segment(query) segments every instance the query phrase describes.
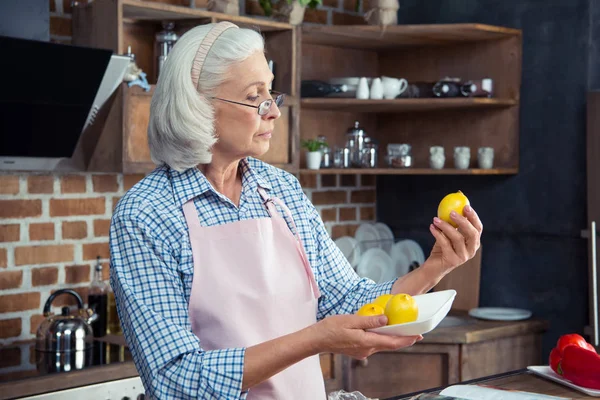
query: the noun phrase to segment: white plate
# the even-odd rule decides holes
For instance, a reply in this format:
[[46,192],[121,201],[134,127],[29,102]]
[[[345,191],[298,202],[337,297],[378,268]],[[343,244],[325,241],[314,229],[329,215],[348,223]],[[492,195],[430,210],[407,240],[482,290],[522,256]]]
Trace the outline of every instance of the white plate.
[[591,389],[580,386],[575,384],[561,376],[557,374],[548,366],[528,366],[527,369],[533,373],[542,377],[556,382],[579,391],[593,397],[600,397],[600,390]]
[[456,294],[455,290],[450,289],[442,291],[413,296],[416,302],[419,310],[417,321],[408,323],[384,326],[379,328],[369,329],[369,331],[381,334],[393,336],[410,336],[424,334],[433,330],[444,318],[450,310]]
[[359,243],[363,252],[371,248],[380,248],[379,238],[379,234],[377,229],[374,224],[370,223],[365,223],[360,225],[355,234],[355,238]]
[[410,266],[411,262],[409,257],[405,251],[405,246],[399,244],[402,242],[398,242],[391,248],[390,253],[391,257],[395,264],[395,270],[398,278],[409,273]]
[[371,248],[361,255],[361,259],[356,270],[358,275],[362,277],[366,277],[371,279],[377,283],[381,283],[395,279],[395,272],[394,263],[390,256],[383,250],[378,248]]
[[386,224],[382,223],[376,223],[375,226],[378,232],[379,239],[381,242],[381,246],[385,251],[389,253],[391,248],[394,243],[394,236],[392,231]]
[[533,312],[527,310],[511,308],[489,307],[483,308],[476,308],[469,310],[469,315],[476,318],[489,320],[502,321],[511,321],[524,320],[530,318]]
[[354,269],[356,268],[360,260],[361,255],[361,251],[357,241],[353,238],[349,236],[345,236],[337,239],[335,243]]
[[412,261],[417,261],[421,266],[425,261],[425,256],[423,250],[419,244],[415,241],[410,239],[406,239],[405,241],[409,247],[411,247],[413,254],[414,260]]

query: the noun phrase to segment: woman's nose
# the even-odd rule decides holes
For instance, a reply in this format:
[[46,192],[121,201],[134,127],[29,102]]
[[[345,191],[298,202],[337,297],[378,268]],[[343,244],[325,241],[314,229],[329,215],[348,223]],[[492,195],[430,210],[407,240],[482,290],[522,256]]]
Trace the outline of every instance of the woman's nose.
[[270,108],[269,109],[268,113],[263,116],[264,119],[268,120],[273,119],[277,119],[281,116],[281,112],[275,101],[273,101]]

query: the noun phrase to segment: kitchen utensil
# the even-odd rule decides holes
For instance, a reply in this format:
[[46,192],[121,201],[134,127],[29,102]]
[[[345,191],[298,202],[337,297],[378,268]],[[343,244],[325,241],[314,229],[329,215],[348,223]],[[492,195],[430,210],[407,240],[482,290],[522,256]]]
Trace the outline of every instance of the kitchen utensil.
[[321,150],[322,152],[321,168],[330,168],[332,165],[332,156],[331,151],[329,147],[325,147]]
[[493,167],[494,153],[494,149],[490,147],[482,147],[478,149],[478,162],[479,168],[484,169],[490,169]]
[[600,397],[600,390],[597,390],[583,387],[575,384],[560,375],[556,374],[551,368],[550,366],[545,365],[543,366],[528,366],[527,369],[533,373],[539,376],[553,381],[581,392],[589,396],[596,397]]
[[383,76],[381,79],[383,86],[383,97],[386,99],[394,99],[403,94],[407,90],[408,86],[408,81],[402,78],[401,79]]
[[383,99],[383,96],[384,90],[382,82],[380,78],[374,78],[371,84],[370,91],[370,98],[373,99],[378,100]]
[[156,63],[156,72],[158,77],[162,69],[163,65],[172,49],[179,37],[174,31],[174,23],[170,21],[163,21],[162,24],[163,30],[159,32],[155,35],[155,50],[154,48]]
[[430,147],[430,167],[433,169],[441,169],[443,168],[445,163],[445,159],[444,148],[441,146],[434,146]]
[[409,144],[388,144],[387,151],[388,149],[388,155],[386,158],[388,165],[392,167],[402,167],[404,168],[412,166],[412,162],[411,147]]
[[454,158],[455,168],[460,169],[468,169],[470,164],[470,147],[459,146],[454,148]]
[[352,267],[356,269],[361,257],[361,250],[358,242],[355,238],[348,236],[344,236],[335,240],[334,242],[349,262]]
[[460,82],[460,78],[454,78],[446,77],[435,83],[432,90],[435,97],[447,98],[459,96],[461,94],[460,90],[461,86]]
[[384,326],[377,328],[369,329],[370,332],[393,336],[410,336],[424,334],[433,330],[444,318],[450,310],[456,294],[456,290],[445,290],[413,296],[418,307],[418,317],[416,321],[408,323]]
[[519,309],[513,308],[491,307],[485,307],[481,308],[476,308],[469,310],[469,315],[475,318],[483,319],[487,320],[504,321],[515,321],[528,319],[532,316],[532,312],[528,310]]
[[356,94],[356,98],[359,99],[369,99],[370,95],[369,85],[366,78],[364,77],[360,79],[357,87]]
[[395,264],[387,252],[379,248],[370,248],[360,256],[361,258],[356,270],[359,276],[368,278],[377,283],[381,283],[393,280],[396,278],[395,269]]
[[354,126],[348,129],[346,135],[347,146],[350,150],[351,163],[353,166],[360,167],[362,163],[361,160],[366,134],[366,133],[360,126],[358,121],[355,121]]
[[366,143],[361,153],[361,167],[368,168],[376,168],[378,165],[378,148],[377,144],[373,143]]
[[461,85],[461,94],[466,97],[488,97],[488,98],[493,96],[493,80],[488,78],[485,79],[468,81]]
[[378,231],[374,224],[370,223],[362,223],[358,228],[355,234],[355,238],[359,243],[363,252],[371,248],[380,248],[379,238],[380,239]]
[[[361,77],[347,77],[345,78],[333,78],[326,80],[327,83],[335,85],[345,85],[348,91],[336,93],[330,93],[327,97],[346,98],[356,98],[356,94]],[[373,79],[371,78],[365,77],[366,82],[369,88]]]
[[[73,369],[80,369],[91,364],[92,358],[93,331],[90,324],[98,317],[91,310],[83,308],[83,301],[77,292],[69,289],[61,289],[50,295],[45,304],[43,314],[46,318],[37,329],[36,338],[36,360],[38,369],[47,372],[54,372],[67,371]],[[71,314],[69,307],[62,307],[60,316],[50,312],[51,305],[56,297],[67,293],[76,299],[78,309],[75,314]]]

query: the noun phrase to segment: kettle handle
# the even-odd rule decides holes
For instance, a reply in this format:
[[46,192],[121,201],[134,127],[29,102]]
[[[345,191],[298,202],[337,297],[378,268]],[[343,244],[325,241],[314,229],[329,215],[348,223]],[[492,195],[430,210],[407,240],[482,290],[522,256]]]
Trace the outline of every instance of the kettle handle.
[[51,313],[50,312],[51,304],[57,296],[58,296],[62,294],[69,294],[75,297],[75,298],[77,302],[78,309],[82,309],[83,307],[83,303],[82,299],[78,293],[73,290],[69,289],[62,289],[57,291],[50,295],[45,304],[43,311],[44,315]]

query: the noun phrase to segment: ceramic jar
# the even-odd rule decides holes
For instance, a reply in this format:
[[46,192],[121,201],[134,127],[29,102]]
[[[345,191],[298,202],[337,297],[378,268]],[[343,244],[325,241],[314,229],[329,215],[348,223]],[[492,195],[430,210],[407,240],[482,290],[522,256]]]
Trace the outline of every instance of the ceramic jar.
[[430,168],[435,169],[441,169],[443,168],[445,163],[445,159],[444,148],[441,146],[434,146],[430,147]]
[[454,148],[454,160],[455,168],[464,170],[469,168],[470,162],[470,147],[459,146]]
[[493,168],[494,153],[494,149],[490,147],[482,147],[478,149],[478,162],[479,168],[484,169],[489,169]]

